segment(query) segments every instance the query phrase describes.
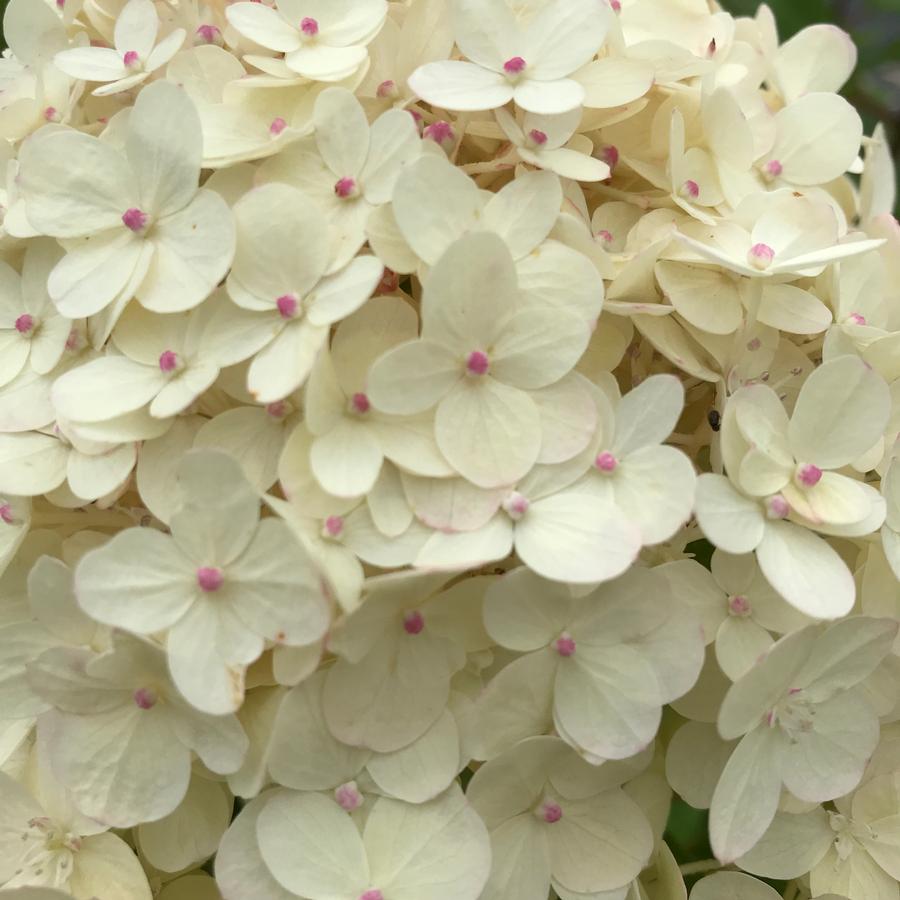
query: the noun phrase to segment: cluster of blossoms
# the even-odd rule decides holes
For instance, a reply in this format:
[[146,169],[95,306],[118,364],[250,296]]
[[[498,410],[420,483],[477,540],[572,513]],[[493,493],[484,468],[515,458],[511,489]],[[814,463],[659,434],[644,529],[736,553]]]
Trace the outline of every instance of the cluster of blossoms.
[[[893,217],[894,171],[882,128],[865,137],[859,114],[838,94],[857,61],[850,37],[829,25],[809,28],[780,45],[770,9],[739,20],[702,0],[10,0],[3,25],[10,49],[0,61],[0,219],[0,897],[27,900],[688,900],[683,871],[715,871],[692,884],[691,900],[779,900],[773,880],[792,898],[899,900],[900,862],[900,227]],[[663,836],[674,797],[708,812],[714,861],[680,867]]]

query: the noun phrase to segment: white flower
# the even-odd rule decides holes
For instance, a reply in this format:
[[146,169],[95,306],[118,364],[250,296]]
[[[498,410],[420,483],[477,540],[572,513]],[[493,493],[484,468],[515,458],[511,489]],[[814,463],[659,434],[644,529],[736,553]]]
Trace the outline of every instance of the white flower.
[[61,255],[51,242],[38,240],[28,245],[21,276],[5,262],[0,267],[0,379],[0,385],[8,384],[27,366],[40,375],[51,372],[62,357],[70,336],[72,323],[56,311],[47,294],[46,284],[49,273]]
[[114,37],[114,48],[90,46],[65,50],[54,57],[54,65],[73,78],[91,82],[107,82],[93,91],[96,96],[110,95],[128,90],[142,83],[154,72],[169,62],[182,46],[186,36],[184,29],[175,29],[157,43],[160,23],[153,0],[129,0],[116,19]]
[[600,181],[610,177],[610,168],[606,163],[576,149],[565,146],[571,139],[581,121],[582,113],[578,108],[567,113],[551,116],[526,113],[520,125],[512,115],[502,107],[494,111],[498,122],[506,135],[516,147],[517,154],[522,161],[553,172],[561,177],[584,181]]
[[463,237],[450,247],[429,275],[423,301],[421,338],[398,345],[378,359],[370,370],[368,396],[375,409],[404,416],[423,412],[436,406],[435,431],[438,447],[455,470],[480,487],[494,487],[516,481],[531,469],[540,453],[541,429],[539,410],[530,393],[558,382],[572,368],[586,346],[590,334],[586,322],[575,313],[530,306],[519,297],[513,261],[503,241],[494,235],[473,233]]
[[314,81],[338,81],[353,75],[368,60],[366,45],[376,36],[383,24],[388,8],[387,0],[278,0],[275,10],[258,3],[243,2],[230,5],[226,11],[228,21],[240,34],[261,46],[284,55],[284,61],[292,72]]
[[53,771],[70,793],[79,812],[114,827],[127,827],[166,816],[178,806],[187,791],[193,750],[213,772],[223,774],[240,768],[248,741],[235,716],[208,716],[185,703],[166,672],[165,653],[154,645],[117,632],[111,651],[97,656],[89,652],[64,648],[47,650],[28,668],[31,685],[54,709],[44,714],[39,725],[39,741],[45,731]]
[[329,88],[321,93],[315,101],[313,116],[315,136],[296,143],[262,167],[260,178],[265,181],[277,181],[296,186],[308,194],[324,211],[334,231],[335,246],[329,271],[342,266],[355,255],[366,239],[366,226],[372,213],[391,199],[395,184],[403,168],[419,157],[422,151],[421,142],[413,118],[404,110],[388,110],[369,125],[364,110],[352,93],[342,88]]
[[602,5],[588,0],[563,0],[546,5],[523,29],[504,0],[454,0],[452,7],[454,32],[457,44],[469,61],[436,61],[418,68],[409,78],[409,85],[419,97],[439,107],[456,110],[488,110],[503,106],[512,99],[523,109],[540,114],[563,113],[580,106],[585,98],[585,89],[569,76],[594,57],[603,43],[608,25],[608,13]]
[[324,490],[338,497],[354,497],[370,493],[378,479],[385,457],[407,470],[423,475],[445,476],[453,473],[436,447],[431,416],[399,417],[384,415],[373,409],[366,391],[367,371],[376,358],[399,343],[416,338],[418,325],[414,308],[404,301],[394,297],[376,297],[337,327],[330,352],[321,352],[306,387],[307,426],[315,438],[310,449],[310,462],[313,473]]
[[882,436],[891,400],[884,381],[855,356],[844,356],[822,365],[803,385],[790,421],[776,394],[762,384],[742,389],[729,404],[722,430],[722,450],[729,477],[705,473],[698,481],[696,515],[705,534],[716,546],[733,554],[755,551],[763,573],[775,589],[799,611],[816,618],[837,618],[852,608],[855,591],[851,575],[832,548],[806,528],[833,534],[867,534],[879,528],[885,517],[883,501],[868,484],[828,470],[842,468],[864,454]]
[[466,795],[491,832],[492,870],[485,897],[545,898],[550,887],[577,895],[614,891],[632,882],[649,859],[654,844],[650,826],[639,806],[621,788],[622,783],[642,771],[641,758],[591,767],[558,737],[529,737],[478,769]]
[[583,596],[575,597],[563,586],[546,582],[522,567],[504,576],[488,593],[485,603],[485,625],[490,635],[505,648],[524,653],[496,674],[479,701],[479,744],[484,757],[491,758],[520,739],[545,732],[552,722],[561,737],[590,760],[624,759],[643,750],[656,734],[663,705],[687,692],[697,679],[703,659],[702,636],[692,616],[669,593],[664,577],[639,567]]
[[859,783],[866,763],[878,741],[878,719],[859,686],[885,657],[896,634],[898,623],[882,619],[854,617],[833,624],[826,630],[814,625],[788,635],[776,643],[764,658],[729,689],[718,715],[719,732],[726,740],[741,737],[716,786],[710,813],[710,831],[713,850],[721,861],[732,861],[752,849],[775,817],[782,783],[797,799],[819,803],[845,794]]
[[150,900],[151,892],[147,877],[135,853],[122,838],[110,832],[108,826],[79,812],[70,794],[54,777],[44,748],[39,747],[31,751],[24,784],[19,784],[5,773],[0,773],[0,819],[2,864],[0,868],[0,888],[5,893],[16,887],[27,886],[61,888],[77,898],[87,900],[99,892],[141,900]]
[[48,128],[35,135],[21,148],[19,181],[29,221],[41,233],[63,240],[68,253],[49,275],[48,290],[60,313],[73,319],[106,311],[105,338],[126,303],[135,295],[147,309],[157,312],[175,312],[192,308],[208,296],[227,271],[234,253],[234,229],[229,210],[219,195],[197,187],[200,170],[201,132],[196,110],[181,90],[164,81],[142,90],[128,123],[123,154],[106,142],[74,130]]
[[[266,640],[296,646],[314,643],[324,634],[330,618],[317,572],[285,524],[274,518],[259,519],[259,501],[233,460],[215,451],[198,451],[184,458],[179,470],[183,501],[170,520],[171,536],[146,528],[126,529],[107,544],[84,557],[76,571],[76,593],[81,607],[97,620],[147,636],[167,629],[165,645],[172,679],[192,705],[206,713],[221,714],[237,710],[243,698],[245,668],[262,654]],[[223,484],[230,485],[227,497],[220,493]]]
[[[255,355],[248,371],[247,388],[260,403],[280,402],[304,383],[320,350],[327,344],[329,329],[334,323],[358,309],[372,293],[381,277],[384,268],[375,257],[360,256],[328,275],[330,254],[329,226],[316,205],[297,189],[273,182],[247,193],[234,208],[240,238],[239,249],[226,286],[233,301],[246,312],[220,310],[228,319],[227,329],[236,335],[230,346],[225,341],[218,354],[225,365]],[[226,325],[214,323],[212,328],[226,330]]]
[[783,634],[805,626],[810,621],[786,603],[768,583],[760,571],[753,555],[735,556],[716,549],[712,556],[710,571],[693,560],[682,560],[659,567],[659,571],[669,579],[674,595],[682,598],[700,618],[707,644],[715,641],[715,655],[721,669],[733,681],[745,674],[768,650],[774,642],[770,633]]

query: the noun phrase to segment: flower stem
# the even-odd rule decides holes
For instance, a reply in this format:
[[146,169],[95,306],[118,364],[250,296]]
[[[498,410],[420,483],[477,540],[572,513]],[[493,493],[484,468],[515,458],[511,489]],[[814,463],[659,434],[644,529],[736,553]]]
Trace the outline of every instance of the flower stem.
[[722,868],[723,864],[716,859],[709,859],[692,862],[679,866],[679,869],[682,875],[692,875]]

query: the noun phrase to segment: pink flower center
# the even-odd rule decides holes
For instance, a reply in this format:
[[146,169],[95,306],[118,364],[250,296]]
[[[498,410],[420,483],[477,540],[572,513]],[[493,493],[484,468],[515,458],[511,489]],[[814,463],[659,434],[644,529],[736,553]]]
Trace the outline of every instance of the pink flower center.
[[749,615],[751,611],[751,607],[747,598],[742,595],[735,595],[730,597],[728,603],[729,613],[734,616],[741,617],[745,617]]
[[773,177],[777,177],[781,175],[783,171],[783,167],[779,160],[771,160],[766,163],[764,168],[766,175]]
[[541,809],[541,818],[546,822],[550,824],[556,823],[561,819],[563,814],[560,805],[551,801],[547,801],[542,804]]
[[403,621],[403,627],[405,632],[410,635],[417,635],[421,633],[425,625],[425,620],[421,613],[417,610],[413,610],[405,614]]
[[14,524],[15,520],[11,507],[8,503],[0,503],[0,518],[5,524],[10,525]]
[[134,232],[138,232],[142,230],[146,227],[148,219],[148,215],[138,208],[129,208],[122,216],[122,221],[127,228]]
[[682,196],[692,199],[698,199],[700,191],[699,186],[696,181],[689,179],[682,184],[681,191]]
[[276,306],[278,311],[282,318],[287,319],[293,318],[297,312],[298,304],[298,300],[296,296],[292,294],[285,294],[276,299]]
[[608,165],[611,171],[615,169],[619,161],[620,155],[616,145],[605,145],[600,151],[599,155],[600,159]]
[[748,255],[750,263],[753,267],[762,270],[768,268],[771,264],[775,255],[774,251],[769,245],[762,243],[757,243],[751,247]]
[[806,464],[799,467],[796,476],[797,481],[802,485],[806,487],[813,487],[821,480],[823,473],[820,468],[812,464]]
[[594,465],[599,471],[607,473],[614,471],[617,468],[618,462],[614,455],[608,451],[604,451],[597,456],[594,462]]
[[532,143],[538,146],[543,146],[548,140],[546,133],[538,129],[533,129],[529,131],[528,136]]
[[766,513],[768,518],[773,519],[782,519],[787,517],[790,511],[790,507],[788,502],[782,495],[778,494],[767,499],[766,504]]
[[158,701],[158,694],[151,688],[139,688],[133,692],[133,700],[136,706],[143,710],[148,710],[154,707]]
[[301,20],[300,27],[301,32],[308,37],[315,37],[319,32],[319,25],[316,19],[311,17],[305,17]]
[[383,271],[382,277],[375,291],[375,295],[381,295],[394,293],[399,287],[400,278],[398,274],[389,268],[385,267]]
[[177,369],[179,362],[177,354],[171,350],[166,350],[159,356],[159,367],[162,372],[169,373]]
[[217,591],[223,585],[223,573],[221,569],[214,567],[202,567],[197,570],[196,575],[197,584],[203,591],[208,593]]
[[363,802],[363,798],[354,780],[336,787],[334,794],[336,802],[345,810],[350,812],[360,807]]
[[848,319],[855,324],[863,326],[867,324],[866,318],[861,314],[855,312],[851,313]]
[[34,318],[29,314],[26,313],[19,316],[15,321],[14,325],[17,332],[23,335],[28,334],[34,327]]
[[135,67],[139,62],[139,54],[134,50],[128,50],[123,56],[123,62],[126,67]]
[[44,111],[43,115],[46,121],[51,122],[58,122],[60,118],[58,111],[54,106],[48,106]]
[[602,230],[598,231],[596,237],[600,239],[604,244],[610,244],[614,241],[614,237],[611,232],[605,229],[600,229]]
[[327,534],[332,537],[337,537],[343,531],[344,523],[343,518],[339,516],[330,516],[325,519],[324,528]]
[[201,24],[196,30],[196,35],[199,39],[207,44],[212,44],[216,43],[220,40],[221,36],[220,30],[217,26],[209,24]]
[[356,413],[363,414],[369,411],[370,407],[370,402],[366,394],[361,392],[358,392],[353,394],[351,401],[352,408]]
[[383,99],[388,98],[392,98],[398,94],[395,82],[392,80],[388,79],[379,84],[376,90],[376,96]]
[[369,889],[360,896],[359,900],[384,900],[383,893],[378,889]]
[[272,121],[269,127],[269,131],[272,136],[277,137],[284,131],[287,126],[287,123],[285,119],[279,116]]
[[506,497],[502,503],[503,508],[514,522],[520,519],[527,513],[530,505],[529,499],[517,491],[513,491]]
[[438,120],[425,128],[423,134],[426,139],[430,139],[439,144],[450,143],[455,142],[455,133],[451,124],[443,120]]
[[284,401],[276,401],[266,405],[265,409],[266,413],[276,419],[282,418],[287,413],[287,408]]
[[342,177],[334,184],[334,192],[340,199],[348,199],[355,196],[358,193],[356,180],[350,177]]
[[488,371],[490,363],[487,354],[479,350],[470,353],[466,362],[466,369],[470,374],[480,376],[485,375]]
[[509,75],[519,75],[526,67],[526,62],[521,56],[514,56],[503,63],[503,70]]
[[576,642],[568,632],[564,632],[554,641],[554,647],[560,656],[567,657],[574,655],[576,648]]
[[621,4],[620,0],[609,0],[609,4],[612,10],[617,14],[621,12]]

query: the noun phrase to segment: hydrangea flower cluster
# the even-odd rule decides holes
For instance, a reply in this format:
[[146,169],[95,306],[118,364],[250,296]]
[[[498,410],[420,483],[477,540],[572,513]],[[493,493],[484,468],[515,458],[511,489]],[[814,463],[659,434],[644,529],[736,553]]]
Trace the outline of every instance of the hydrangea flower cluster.
[[[857,60],[848,34],[817,25],[780,44],[770,9],[740,20],[700,0],[10,0],[3,25],[10,50],[0,60],[0,136],[6,175],[0,193],[0,897],[18,900],[684,900],[843,900],[900,899],[900,240],[891,157],[881,126],[870,137],[841,91]],[[676,860],[663,835],[674,798],[709,812],[710,861]]]

